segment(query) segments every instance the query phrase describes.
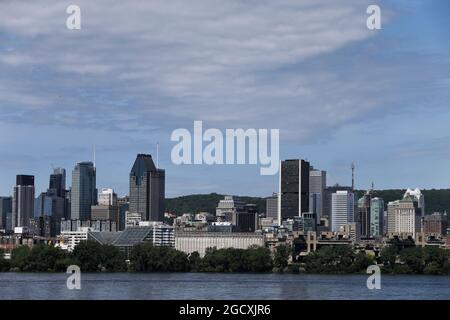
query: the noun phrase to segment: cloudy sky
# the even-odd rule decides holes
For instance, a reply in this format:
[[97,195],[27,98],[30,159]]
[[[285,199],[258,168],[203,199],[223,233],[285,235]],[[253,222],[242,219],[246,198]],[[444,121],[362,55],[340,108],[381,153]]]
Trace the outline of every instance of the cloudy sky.
[[[166,194],[170,196],[215,192],[246,195],[270,195],[277,187],[277,176],[260,176],[259,165],[174,166],[171,161],[170,152],[175,143],[170,141],[171,132],[179,127],[192,130],[193,120],[202,120],[205,128],[280,128],[280,158],[307,158],[314,166],[328,171],[328,183],[350,184],[350,162],[356,162],[357,188],[367,188],[373,180],[377,188],[450,188],[450,78],[449,3],[445,0],[417,1],[231,0],[166,0],[162,1],[62,0],[21,1],[1,0],[0,5],[0,195],[9,195],[17,173],[36,175],[37,192],[45,191],[53,165],[65,167],[69,174],[77,161],[92,160],[94,144],[97,151],[97,187],[113,187],[122,195],[128,193],[128,174],[137,153],[156,154],[156,142],[160,143],[160,167],[166,168]],[[382,11],[382,30],[368,30],[366,9],[369,4],[378,4]],[[66,7],[76,3],[81,9],[81,30],[68,30]]]

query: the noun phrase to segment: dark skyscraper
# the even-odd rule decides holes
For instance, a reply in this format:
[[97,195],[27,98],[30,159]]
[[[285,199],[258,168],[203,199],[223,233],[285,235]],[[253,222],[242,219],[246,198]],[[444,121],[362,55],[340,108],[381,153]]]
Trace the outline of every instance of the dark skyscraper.
[[91,216],[91,206],[97,203],[96,174],[96,170],[92,162],[80,162],[75,167],[72,174],[71,204],[71,219],[90,220]]
[[141,214],[143,220],[152,221],[163,221],[164,217],[165,185],[165,171],[161,169],[156,168],[151,156],[152,155],[138,154],[130,173],[130,198],[129,211],[132,213],[137,213]]
[[10,197],[0,197],[0,229],[3,229],[8,231],[11,230],[12,207],[12,198]]
[[65,187],[66,174],[65,169],[59,168],[55,169],[54,168],[54,173],[50,175],[49,187],[47,193],[50,195],[59,197],[63,197],[65,196],[66,186]]
[[286,160],[281,162],[280,170],[279,189],[279,209],[278,213],[279,217],[278,222],[281,226],[282,220],[300,216],[303,213],[309,212],[309,190],[310,168],[309,162],[302,160],[294,159],[296,160]]
[[29,221],[34,215],[35,188],[34,185],[34,176],[28,175],[17,175],[16,180],[16,186],[14,186],[13,191],[12,216],[12,228],[17,227],[29,226]]

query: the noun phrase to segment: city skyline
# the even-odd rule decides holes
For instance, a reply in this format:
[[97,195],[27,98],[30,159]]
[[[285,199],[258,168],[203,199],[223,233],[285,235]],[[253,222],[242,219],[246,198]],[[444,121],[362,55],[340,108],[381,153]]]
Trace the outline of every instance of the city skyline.
[[44,190],[53,165],[71,170],[78,161],[93,161],[93,146],[97,151],[97,186],[112,187],[122,196],[128,191],[128,167],[137,153],[156,154],[156,143],[160,144],[160,166],[169,173],[166,178],[167,197],[211,192],[260,196],[268,196],[277,190],[277,175],[260,177],[259,166],[241,165],[214,165],[174,166],[170,159],[170,133],[178,128],[191,128],[194,120],[202,120],[208,128],[280,128],[280,159],[304,158],[327,172],[329,184],[351,185],[350,163],[356,162],[356,188],[369,189],[372,180],[379,190],[412,186],[424,189],[450,187],[447,122],[449,115],[449,45],[444,32],[450,28],[445,13],[450,5],[445,1],[386,1],[381,4],[382,30],[367,30],[366,25],[366,9],[370,1],[349,1],[342,5],[327,1],[283,2],[261,6],[240,1],[219,5],[213,1],[198,1],[190,8],[180,1],[173,5],[156,1],[136,8],[124,5],[109,6],[103,1],[77,1],[82,11],[82,30],[67,30],[65,4],[50,0],[37,3],[8,2],[0,4],[0,101],[0,195],[11,195],[16,174],[30,174],[36,176],[36,190]]
[[[80,165],[90,164],[94,170],[94,175],[97,176],[97,167],[93,161],[85,160],[87,161],[79,161],[73,164],[72,169],[63,168],[59,166],[57,167],[52,166],[52,170],[47,173],[47,177],[42,182],[38,183],[36,175],[28,173],[18,173],[14,174],[14,182],[21,176],[29,176],[34,178],[36,198],[42,193],[49,190],[49,178],[51,184],[56,171],[67,171],[69,175],[64,177],[65,190],[70,191],[72,187],[73,174]],[[101,190],[113,190],[118,197],[130,197],[130,172],[128,171],[127,189],[122,193],[117,192],[116,186],[112,185],[101,185],[97,182],[95,182],[96,191],[99,195]],[[350,164],[348,171],[349,177],[347,183],[331,183],[325,182],[323,186],[330,189],[342,190],[343,191],[352,189],[352,168]],[[209,194],[214,193],[237,196],[252,196],[264,198],[271,198],[270,194],[254,195],[250,193],[243,193],[239,194],[231,192],[220,193],[214,190],[210,190],[203,193],[188,193],[175,196],[171,198],[200,194]],[[400,186],[397,188],[391,188],[387,189],[377,188],[373,189],[374,185],[370,185],[365,188],[359,188],[356,180],[354,191],[366,191],[375,190],[379,191],[386,190],[410,190],[411,186]],[[327,176],[330,175],[330,172],[314,166],[314,164],[300,158],[298,159],[280,159],[281,163],[288,161],[302,161],[310,164],[310,171],[316,173],[323,173]],[[279,192],[279,185],[280,175],[282,171],[282,166],[279,171],[275,176],[278,181],[272,186],[274,190],[272,193],[274,195]],[[14,190],[15,184],[13,184],[10,191],[0,195],[0,197],[11,197]],[[132,170],[136,161],[136,157],[143,156],[153,157],[146,154],[138,153],[131,163]],[[417,184],[412,186],[417,190],[426,190],[439,189],[433,187],[428,189],[417,187]],[[160,167],[154,168],[165,173],[166,169]],[[311,208],[310,205],[313,200],[309,199],[307,207]],[[94,180],[98,181],[96,176]],[[441,189],[450,189],[449,187]],[[66,179],[71,176],[70,180]],[[42,189],[38,188],[42,185]]]

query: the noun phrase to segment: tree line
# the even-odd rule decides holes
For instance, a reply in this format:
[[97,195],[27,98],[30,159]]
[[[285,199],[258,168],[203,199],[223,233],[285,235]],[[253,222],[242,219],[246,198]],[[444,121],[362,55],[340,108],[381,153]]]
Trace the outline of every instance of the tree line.
[[160,247],[145,243],[132,247],[128,257],[116,247],[109,245],[102,245],[94,241],[89,240],[79,243],[71,253],[52,246],[42,244],[31,247],[22,246],[12,250],[11,259],[6,260],[0,251],[0,272],[65,272],[70,265],[78,265],[83,272],[209,272],[232,273],[258,273],[281,272],[297,273],[334,274],[365,273],[369,265],[379,264],[383,273],[398,274],[419,274],[450,275],[450,250],[446,250],[435,247],[408,247],[404,248],[392,245],[384,248],[378,257],[369,255],[362,251],[357,252],[350,246],[325,246],[298,261],[290,263],[293,252],[290,246],[284,245],[278,246],[273,254],[268,248],[254,246],[247,249],[238,249],[232,248],[222,249],[208,248],[203,258],[196,252],[188,255],[171,247]]

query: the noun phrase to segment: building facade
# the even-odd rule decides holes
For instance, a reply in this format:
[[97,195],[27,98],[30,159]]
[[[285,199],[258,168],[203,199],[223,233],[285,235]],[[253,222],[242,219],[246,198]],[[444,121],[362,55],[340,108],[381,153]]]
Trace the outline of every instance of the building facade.
[[370,214],[370,236],[373,237],[379,237],[383,236],[384,232],[384,200],[380,198],[376,197],[371,199]]
[[241,201],[237,199],[233,198],[233,196],[225,196],[224,199],[220,200],[216,208],[216,218],[218,222],[232,222],[233,218],[233,216],[240,212],[245,212],[245,202]]
[[12,226],[12,197],[0,197],[0,229],[7,231],[11,231],[13,229]]
[[117,202],[118,200],[117,195],[112,188],[103,188],[101,192],[99,193],[98,198],[98,204],[104,206],[117,206]]
[[439,213],[440,212],[436,212],[430,215],[426,215],[424,218],[424,223],[423,232],[427,235],[445,235],[446,233],[448,222],[447,218],[447,214]]
[[161,169],[156,168],[151,156],[152,155],[138,154],[130,173],[130,186],[129,211],[132,213],[136,213],[142,215],[142,220],[149,221],[164,221],[165,186],[165,171]]
[[97,203],[96,174],[96,168],[92,162],[79,162],[75,167],[72,174],[71,204],[71,219],[87,220],[91,220],[91,206]]
[[336,232],[340,231],[340,228],[353,222],[354,216],[354,193],[347,191],[336,191],[336,192],[332,194],[332,231]]
[[33,219],[34,213],[35,189],[34,182],[34,176],[30,175],[17,175],[16,180],[16,185],[13,189],[12,217],[12,227],[25,227],[29,226],[29,222],[32,217]]
[[309,184],[310,178],[310,165],[308,161],[297,159],[289,160],[281,161],[279,177],[279,190],[278,195],[279,199],[278,204],[279,207],[278,212],[278,222],[280,226],[282,224],[282,220],[300,216],[304,212],[309,212],[309,192],[310,188]]
[[278,219],[278,196],[275,192],[272,196],[266,199],[266,217],[269,218]]
[[248,249],[249,247],[254,245],[263,247],[265,243],[263,234],[251,233],[244,233],[200,232],[175,232],[175,248],[180,251],[190,254],[194,252],[198,252],[202,258],[205,255],[208,248],[213,248],[220,249],[229,248]]
[[309,212],[314,213],[318,222],[323,216],[323,212],[324,192],[326,188],[326,171],[317,170],[311,167],[310,173],[309,186],[310,201],[309,202],[310,205]]

